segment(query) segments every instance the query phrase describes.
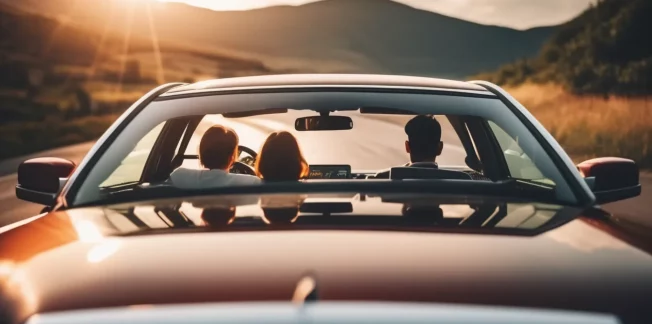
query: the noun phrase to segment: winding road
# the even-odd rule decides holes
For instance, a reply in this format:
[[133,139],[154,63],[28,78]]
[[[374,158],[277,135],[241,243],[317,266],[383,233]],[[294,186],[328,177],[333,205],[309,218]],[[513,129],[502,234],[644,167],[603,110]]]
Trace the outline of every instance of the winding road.
[[[269,132],[280,130],[285,130],[298,134],[300,144],[309,163],[318,164],[351,164],[353,169],[380,169],[406,162],[408,158],[403,149],[404,134],[403,126],[409,117],[399,116],[369,116],[351,115],[354,121],[354,129],[350,131],[298,133],[293,128],[294,117],[291,113],[280,115],[268,115],[258,118],[227,120],[219,116],[208,116],[197,129],[195,139],[190,144],[188,154],[192,154],[198,144],[196,139],[212,124],[219,123],[232,127],[239,135],[241,144],[257,150]],[[0,162],[0,227],[4,226],[38,214],[42,208],[38,205],[18,200],[15,196],[15,187],[17,180],[16,170],[21,161],[40,156],[53,156],[65,158],[79,163],[86,153],[92,146],[94,142],[90,142],[51,150]],[[652,230],[652,215],[648,215],[652,205],[651,193],[646,188],[652,188],[652,175],[641,174],[643,192],[640,197],[608,205],[604,208],[629,222],[648,227]],[[444,165],[458,165],[463,164],[465,154],[456,135],[447,121],[442,120],[442,139],[445,144],[444,150],[437,162]]]

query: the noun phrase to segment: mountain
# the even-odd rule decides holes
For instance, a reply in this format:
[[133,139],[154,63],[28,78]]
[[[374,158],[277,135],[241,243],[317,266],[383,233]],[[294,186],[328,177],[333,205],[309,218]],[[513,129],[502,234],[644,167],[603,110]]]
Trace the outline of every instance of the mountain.
[[483,71],[492,70],[505,63],[536,54],[541,45],[553,31],[552,27],[537,28],[525,31],[473,23],[427,11],[420,10],[388,0],[328,0],[297,6],[279,6],[239,12],[218,12],[177,3],[163,3],[155,1],[96,0],[90,1],[66,0],[0,0],[0,2],[43,15],[48,15],[78,26],[100,30],[106,29],[117,35],[129,35],[147,38],[151,37],[151,25],[155,28],[159,40],[189,47],[221,51],[263,61],[272,67],[314,72],[376,72],[454,77],[460,78]]
[[515,85],[526,82],[545,83],[558,83],[576,94],[627,95],[641,95],[652,94],[652,42],[650,42],[650,31],[652,31],[652,0],[602,0],[569,22],[561,26],[557,30],[543,46],[538,56],[528,60],[523,60],[503,66],[495,72],[480,77],[500,84]]
[[[61,19],[53,15],[36,14],[19,7],[11,6],[4,0],[0,4],[0,99],[3,88],[20,89],[25,90],[31,87],[46,85],[78,84],[88,81],[95,81],[111,83],[128,82],[153,84],[169,80],[193,80],[197,78],[212,78],[228,75],[240,75],[263,74],[271,72],[263,63],[257,60],[244,58],[215,51],[183,46],[175,42],[161,41],[155,47],[148,35],[134,33],[126,43],[122,34],[113,31],[103,34],[104,29],[93,28],[91,23],[84,24]],[[174,62],[164,65],[164,70],[160,71],[157,60],[163,62]]]

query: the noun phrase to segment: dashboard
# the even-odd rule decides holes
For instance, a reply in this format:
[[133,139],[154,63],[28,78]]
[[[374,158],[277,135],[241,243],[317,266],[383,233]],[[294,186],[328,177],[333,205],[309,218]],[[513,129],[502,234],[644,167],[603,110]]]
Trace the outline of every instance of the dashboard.
[[352,175],[350,165],[309,165],[309,179],[351,179]]

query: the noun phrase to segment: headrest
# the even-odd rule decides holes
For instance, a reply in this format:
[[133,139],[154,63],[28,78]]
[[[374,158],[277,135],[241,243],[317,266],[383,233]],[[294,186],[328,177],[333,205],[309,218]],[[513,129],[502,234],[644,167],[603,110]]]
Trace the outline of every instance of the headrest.
[[432,168],[410,167],[394,167],[390,169],[390,179],[394,180],[415,179],[431,179],[454,180],[472,180],[472,178],[469,174],[459,171],[444,170],[440,169]]

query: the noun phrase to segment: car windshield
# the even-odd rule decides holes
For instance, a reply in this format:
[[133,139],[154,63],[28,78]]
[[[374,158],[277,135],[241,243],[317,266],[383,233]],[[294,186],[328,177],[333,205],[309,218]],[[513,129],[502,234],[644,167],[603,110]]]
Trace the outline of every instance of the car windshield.
[[292,228],[315,229],[353,229],[386,228],[406,230],[452,230],[513,235],[533,235],[574,217],[582,209],[548,204],[515,202],[487,199],[457,199],[434,195],[345,193],[336,194],[286,194],[209,196],[159,200],[147,202],[103,206],[105,212],[99,215],[90,209],[77,209],[69,211],[74,217],[75,227],[82,227],[78,224],[91,222],[105,235],[124,234],[135,235],[145,233],[149,234],[178,229],[207,228],[221,230],[263,230],[286,229],[283,225],[294,224]]
[[[338,112],[337,115],[352,117],[354,129],[329,131],[296,131],[294,123],[297,118],[317,115],[313,112],[297,111],[289,111],[288,113],[238,118],[225,118],[220,115],[212,114],[204,116],[193,134],[185,151],[185,155],[198,155],[200,142],[207,129],[215,125],[222,125],[231,128],[238,134],[240,145],[250,148],[258,152],[269,134],[278,131],[288,131],[296,137],[303,155],[309,164],[328,165],[350,165],[353,171],[371,171],[406,164],[409,160],[409,156],[406,152],[404,142],[407,138],[404,129],[405,124],[415,116],[403,115],[394,116],[388,115],[364,115],[357,112]],[[464,166],[465,152],[449,121],[443,116],[435,116],[442,128],[444,146],[441,154],[436,160],[438,164]],[[183,166],[191,168],[201,168],[199,159],[187,159]],[[381,128],[382,132],[374,131]]]
[[168,98],[151,103],[132,120],[110,145],[84,181],[74,200],[74,204],[87,204],[103,199],[117,191],[165,187],[188,190],[263,185],[273,182],[305,182],[329,180],[370,181],[379,179],[404,180],[461,180],[491,182],[518,179],[550,188],[561,202],[573,202],[574,197],[552,160],[522,122],[499,99],[457,96],[395,93],[357,94],[330,92],[310,93],[293,93],[209,95],[189,98]]

